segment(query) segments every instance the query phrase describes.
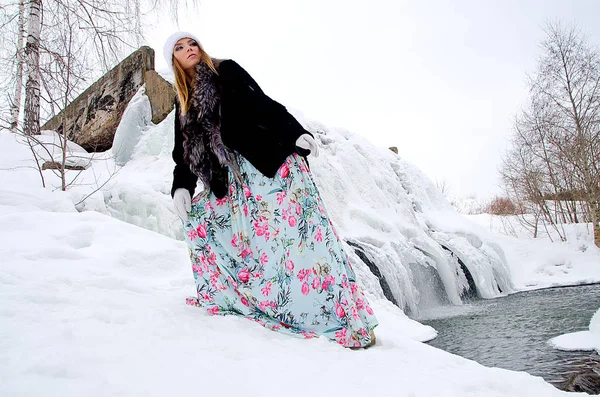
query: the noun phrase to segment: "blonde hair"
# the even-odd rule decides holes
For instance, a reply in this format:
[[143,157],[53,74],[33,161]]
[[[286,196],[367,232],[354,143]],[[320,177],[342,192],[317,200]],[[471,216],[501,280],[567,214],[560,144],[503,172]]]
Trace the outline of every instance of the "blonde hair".
[[[174,88],[178,97],[181,106],[180,110],[181,114],[186,114],[190,108],[191,102],[190,89],[191,91],[192,84],[191,80],[182,68],[174,56],[172,56],[172,60],[175,78],[175,83]],[[214,65],[213,59],[204,51],[199,42],[198,44],[200,51],[200,62],[205,62],[214,73],[218,74],[218,73]]]

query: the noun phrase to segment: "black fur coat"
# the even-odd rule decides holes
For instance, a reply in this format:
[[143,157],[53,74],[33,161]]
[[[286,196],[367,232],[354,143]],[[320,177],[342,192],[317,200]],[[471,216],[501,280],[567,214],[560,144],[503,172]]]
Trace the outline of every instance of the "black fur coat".
[[198,177],[209,187],[218,198],[224,197],[228,191],[227,168],[231,168],[234,175],[238,174],[235,152],[247,159],[264,175],[272,178],[288,156],[294,152],[304,155],[309,154],[306,150],[296,147],[295,143],[299,136],[308,133],[282,105],[268,97],[249,74],[233,60],[215,60],[218,76],[211,72],[207,75],[205,65],[198,65],[192,93],[192,107],[185,116],[181,116],[179,105],[176,100],[175,135],[175,143],[173,153],[175,164],[171,196],[179,188],[187,188],[193,198]]

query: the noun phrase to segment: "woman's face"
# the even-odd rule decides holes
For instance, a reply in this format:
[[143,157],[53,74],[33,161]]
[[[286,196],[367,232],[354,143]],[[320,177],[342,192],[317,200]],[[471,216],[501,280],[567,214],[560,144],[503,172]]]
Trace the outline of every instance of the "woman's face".
[[193,73],[195,67],[200,61],[200,48],[197,42],[190,38],[183,38],[178,40],[173,49],[173,54],[175,58],[178,62],[182,69],[188,74]]

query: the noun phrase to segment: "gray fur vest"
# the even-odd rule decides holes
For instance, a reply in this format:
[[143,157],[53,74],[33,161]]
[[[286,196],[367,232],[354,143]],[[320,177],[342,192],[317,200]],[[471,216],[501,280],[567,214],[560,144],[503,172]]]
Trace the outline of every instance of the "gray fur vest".
[[228,187],[228,168],[231,170],[236,180],[241,183],[241,176],[235,153],[225,146],[222,141],[220,128],[221,124],[220,108],[221,100],[221,95],[218,75],[211,70],[206,63],[202,62],[197,65],[191,93],[191,106],[187,113],[178,115],[183,136],[183,157],[192,172],[201,179],[206,189],[219,190]]

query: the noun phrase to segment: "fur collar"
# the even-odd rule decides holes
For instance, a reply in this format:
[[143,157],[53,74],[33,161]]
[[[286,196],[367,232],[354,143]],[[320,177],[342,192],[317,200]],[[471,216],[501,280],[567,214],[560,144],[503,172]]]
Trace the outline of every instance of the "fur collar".
[[[211,70],[206,63],[201,62],[196,67],[193,83],[191,89],[191,105],[189,111],[185,114],[178,114],[183,135],[184,160],[189,166],[191,171],[199,177],[206,188],[210,188],[219,196],[223,196],[223,189],[227,190],[228,180],[228,168],[232,171],[237,181],[241,183],[241,176],[235,154],[222,143],[220,128],[221,123],[220,114],[221,93],[218,75]],[[220,60],[216,60],[216,66],[220,65]]]

